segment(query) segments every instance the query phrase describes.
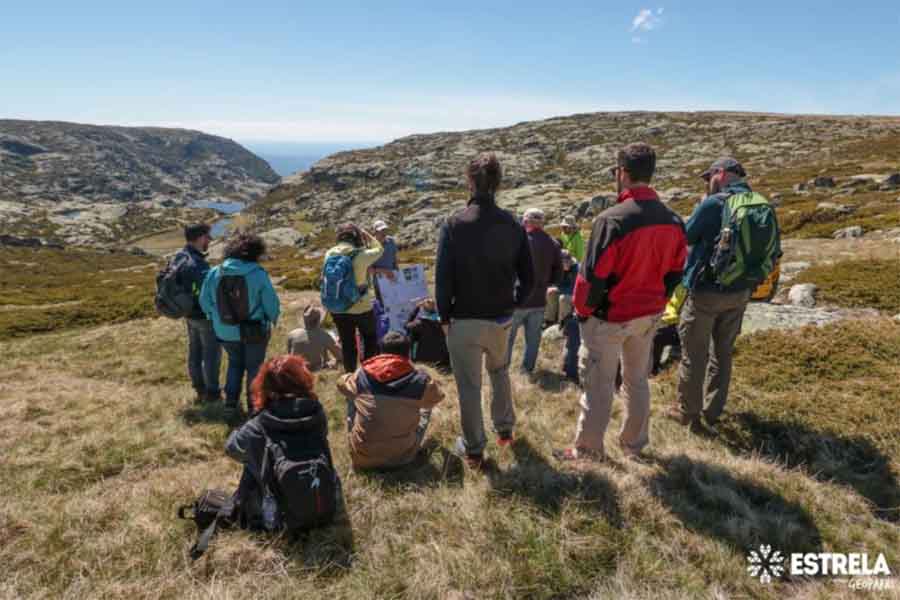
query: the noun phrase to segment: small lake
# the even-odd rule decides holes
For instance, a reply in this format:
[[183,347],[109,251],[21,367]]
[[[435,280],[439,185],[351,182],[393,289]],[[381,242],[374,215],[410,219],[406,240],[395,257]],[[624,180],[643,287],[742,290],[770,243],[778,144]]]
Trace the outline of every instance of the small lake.
[[[190,208],[209,209],[214,210],[220,214],[232,216],[238,214],[246,207],[246,203],[239,201],[211,200],[199,200],[189,204]],[[212,225],[210,234],[212,238],[219,238],[225,236],[232,223],[232,218],[224,218],[216,221]]]
[[189,208],[211,209],[216,211],[221,214],[232,215],[240,212],[246,207],[246,203],[238,201],[210,200],[202,200],[189,203]]

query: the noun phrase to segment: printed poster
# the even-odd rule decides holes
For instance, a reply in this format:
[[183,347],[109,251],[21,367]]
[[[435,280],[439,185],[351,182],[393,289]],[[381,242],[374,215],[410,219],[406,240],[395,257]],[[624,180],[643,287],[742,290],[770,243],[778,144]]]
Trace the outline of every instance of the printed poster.
[[386,316],[388,317],[391,331],[403,331],[408,318],[418,303],[429,295],[423,264],[404,266],[395,273],[395,281],[390,281],[385,275],[377,275],[378,283]]

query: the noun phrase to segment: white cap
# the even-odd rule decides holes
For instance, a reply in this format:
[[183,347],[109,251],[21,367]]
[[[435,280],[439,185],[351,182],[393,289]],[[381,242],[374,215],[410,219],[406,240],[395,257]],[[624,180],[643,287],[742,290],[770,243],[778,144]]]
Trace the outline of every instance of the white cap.
[[544,213],[541,209],[537,208],[530,208],[525,211],[524,216],[526,220],[543,222],[545,217]]
[[373,224],[374,231],[378,232],[383,231],[389,229],[389,225],[385,221],[381,220],[376,220]]

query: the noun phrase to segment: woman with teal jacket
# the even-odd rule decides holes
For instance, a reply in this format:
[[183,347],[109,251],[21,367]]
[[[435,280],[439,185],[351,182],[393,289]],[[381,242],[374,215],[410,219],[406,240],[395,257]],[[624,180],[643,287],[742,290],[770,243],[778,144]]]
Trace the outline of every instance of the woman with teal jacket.
[[[258,262],[266,251],[265,243],[259,236],[239,231],[226,242],[224,263],[210,270],[205,279],[200,294],[200,306],[213,323],[213,329],[229,357],[225,389],[225,418],[231,422],[239,420],[241,411],[239,401],[245,373],[247,378],[246,385],[248,389],[264,361],[271,331],[280,316],[280,303],[268,274]],[[247,393],[248,414],[252,412]]]

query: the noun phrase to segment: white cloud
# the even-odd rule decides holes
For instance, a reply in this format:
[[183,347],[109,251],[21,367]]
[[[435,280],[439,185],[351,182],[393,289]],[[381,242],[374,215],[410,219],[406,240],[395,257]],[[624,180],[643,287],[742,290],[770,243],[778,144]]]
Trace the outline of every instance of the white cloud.
[[663,23],[663,18],[664,8],[660,7],[655,11],[648,8],[643,9],[633,18],[631,32],[649,32],[660,27]]

